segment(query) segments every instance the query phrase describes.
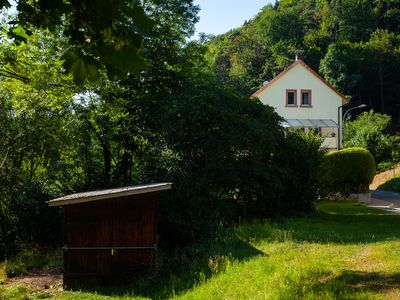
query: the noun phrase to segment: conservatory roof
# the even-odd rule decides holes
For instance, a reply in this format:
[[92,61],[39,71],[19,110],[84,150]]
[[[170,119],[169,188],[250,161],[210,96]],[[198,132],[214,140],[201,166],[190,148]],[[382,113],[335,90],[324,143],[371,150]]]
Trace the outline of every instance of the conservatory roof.
[[288,128],[292,127],[297,128],[339,128],[338,124],[334,121],[330,119],[286,119],[281,122],[281,126]]

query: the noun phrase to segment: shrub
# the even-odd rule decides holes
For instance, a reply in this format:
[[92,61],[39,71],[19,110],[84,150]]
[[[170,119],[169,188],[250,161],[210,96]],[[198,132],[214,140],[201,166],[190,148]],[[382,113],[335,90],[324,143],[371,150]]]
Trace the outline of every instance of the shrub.
[[163,235],[173,239],[186,240],[208,236],[215,231],[219,224],[235,220],[238,215],[250,218],[256,213],[264,215],[273,213],[273,208],[283,188],[279,177],[275,175],[276,166],[272,154],[283,148],[284,132],[279,125],[280,117],[269,107],[256,100],[251,100],[212,84],[197,87],[189,86],[179,95],[173,95],[165,105],[163,118],[160,127],[166,144],[163,148],[170,149],[175,154],[169,169],[169,178],[160,178],[160,180],[171,180],[174,184],[174,190],[161,201],[161,219]]
[[346,195],[353,193],[367,192],[376,172],[375,160],[369,151],[363,148],[356,147],[352,148],[348,148],[335,152],[330,153],[326,155],[326,162],[325,166],[326,174],[327,186],[330,192],[339,192]]
[[160,200],[162,237],[170,243],[184,242],[210,236],[220,224],[234,222],[240,219],[262,218],[312,209],[317,193],[317,175],[321,153],[319,149],[320,141],[313,135],[290,133],[285,137],[284,130],[279,124],[280,118],[271,107],[262,104],[259,100],[246,98],[217,86],[209,85],[196,87],[191,85],[179,95],[177,94],[165,104],[163,118],[158,118],[162,136],[158,141],[166,141],[159,149],[167,149],[173,154],[167,177],[160,177],[160,181],[168,180],[174,182],[174,189]]
[[372,111],[362,113],[356,120],[345,122],[344,133],[344,147],[361,147],[367,149],[373,156],[377,164],[383,161],[387,161],[392,159],[393,137],[389,136],[387,132],[390,126],[391,120],[390,116],[378,113]]
[[6,271],[7,277],[13,277],[17,276],[31,272],[35,272],[46,269],[52,269],[56,268],[59,269],[62,265],[61,251],[52,249],[38,249],[31,247],[30,249],[26,249],[21,251],[21,252],[7,260],[6,267]]
[[383,172],[397,167],[398,163],[394,161],[385,161],[383,162],[379,162],[381,163],[377,164],[377,172]]
[[312,132],[305,134],[302,132],[289,132],[286,137],[284,146],[279,153],[280,159],[278,163],[281,170],[284,170],[283,183],[284,190],[281,194],[282,200],[278,202],[280,205],[280,213],[295,211],[309,211],[313,209],[316,202],[321,179],[320,168],[325,152],[320,149],[322,141],[319,137]]

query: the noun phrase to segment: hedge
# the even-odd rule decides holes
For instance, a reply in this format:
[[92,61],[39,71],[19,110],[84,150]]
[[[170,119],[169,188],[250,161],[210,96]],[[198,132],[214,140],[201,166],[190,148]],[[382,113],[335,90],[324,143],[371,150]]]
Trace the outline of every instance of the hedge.
[[352,193],[357,193],[368,192],[370,184],[374,178],[376,171],[376,166],[374,158],[368,150],[358,147],[353,147],[330,153],[326,155],[326,165],[325,163],[326,171],[327,187],[330,192],[339,192],[345,195]]

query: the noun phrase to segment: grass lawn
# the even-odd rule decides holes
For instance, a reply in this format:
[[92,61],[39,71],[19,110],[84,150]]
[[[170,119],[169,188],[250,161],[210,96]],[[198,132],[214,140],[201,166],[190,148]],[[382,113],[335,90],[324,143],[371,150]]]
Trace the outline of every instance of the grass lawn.
[[253,223],[222,230],[214,240],[191,246],[170,256],[164,255],[161,259],[162,265],[158,275],[141,281],[122,289],[100,289],[90,292],[43,292],[35,293],[27,288],[20,287],[8,288],[0,288],[0,299],[52,298],[63,299],[127,299],[131,297],[143,298],[214,299],[400,299],[400,216],[369,208],[357,203],[340,203],[326,202],[320,204],[316,213],[308,216],[276,219],[271,221]]
[[380,185],[377,189],[380,190],[395,192],[399,192],[400,194],[400,177],[396,177],[394,178],[393,178]]

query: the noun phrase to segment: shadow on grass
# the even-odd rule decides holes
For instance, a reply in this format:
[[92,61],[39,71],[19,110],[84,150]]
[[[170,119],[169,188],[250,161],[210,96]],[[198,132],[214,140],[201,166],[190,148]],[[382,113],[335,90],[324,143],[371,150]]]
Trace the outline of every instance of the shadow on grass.
[[400,273],[391,274],[387,274],[376,272],[368,272],[350,271],[346,271],[340,276],[334,279],[336,280],[345,282],[347,286],[353,289],[358,289],[372,291],[380,291],[396,289],[400,288]]
[[319,205],[318,209],[315,213],[300,217],[280,218],[275,219],[271,222],[255,223],[242,226],[238,233],[243,240],[252,241],[265,241],[269,242],[280,241],[306,242],[317,243],[352,244],[357,243],[369,243],[381,241],[400,240],[400,214],[386,212],[382,210],[370,208],[358,203],[323,202]]
[[277,225],[282,227],[280,229],[289,230],[292,234],[293,241],[305,241],[323,243],[351,244],[356,243],[371,243],[381,241],[400,240],[400,215],[395,213],[389,213],[382,210],[366,207],[365,205],[357,203],[347,204],[325,202],[321,204],[315,215],[311,218],[294,218],[284,220]]
[[223,271],[234,261],[245,261],[256,256],[265,256],[263,252],[253,247],[248,243],[238,238],[233,229],[222,229],[215,238],[199,243],[194,243],[185,248],[179,249],[173,253],[159,252],[159,270],[155,271],[154,274],[145,276],[134,283],[123,287],[99,287],[85,288],[84,291],[95,292],[98,294],[109,296],[136,296],[147,297],[153,299],[165,299],[181,293],[201,284],[213,276]]
[[[345,270],[341,275],[334,277],[328,275],[322,276],[317,279],[306,289],[304,294],[313,294],[316,296],[320,295],[322,297],[330,296],[336,299],[350,299],[359,298],[356,296],[366,295],[367,293],[369,299],[373,294],[377,294],[381,297],[388,293],[395,291],[400,295],[399,289],[400,287],[400,273],[389,274],[377,272],[365,272]],[[300,283],[298,290],[301,290]]]

